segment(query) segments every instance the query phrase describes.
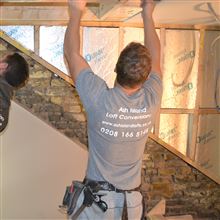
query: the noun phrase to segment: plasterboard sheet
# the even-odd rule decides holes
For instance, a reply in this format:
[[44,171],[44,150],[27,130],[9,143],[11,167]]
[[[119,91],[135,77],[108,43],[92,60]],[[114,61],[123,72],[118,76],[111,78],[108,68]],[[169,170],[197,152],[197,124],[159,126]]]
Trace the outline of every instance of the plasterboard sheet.
[[204,108],[211,108],[220,107],[220,54],[220,31],[208,31],[205,33],[204,54],[204,60],[203,62],[204,66],[202,76],[202,86],[200,100],[200,106]]
[[[144,45],[144,29],[142,28],[136,28],[127,27],[123,28],[123,47],[124,47],[129,44],[129,43],[133,41],[138,42]],[[160,37],[160,31],[159,29],[155,30],[157,31],[158,37]]]
[[164,51],[164,78],[163,76],[164,89],[162,101],[162,108],[194,108],[197,90],[198,59],[199,53],[199,31],[183,30],[167,30],[165,40],[166,41]]
[[188,126],[188,115],[186,114],[161,114],[160,117],[160,124],[159,137],[164,141],[175,148],[175,149],[179,151],[183,154],[186,155],[187,147],[187,142],[188,138],[187,134]]
[[66,27],[62,26],[50,26],[52,27],[41,26],[40,29],[40,56],[47,61],[62,71],[66,73],[67,73],[67,69],[64,63],[63,52],[64,34],[65,36]]
[[113,87],[114,85],[115,78],[116,74],[115,75],[114,71],[118,56],[119,44],[119,29],[117,28],[103,28],[85,27],[83,31],[83,55],[84,57],[90,65],[95,74],[96,74],[106,81],[106,82],[109,87]]
[[[102,18],[102,20],[104,16],[105,21],[106,20],[113,21],[117,21],[130,22],[128,21],[132,20],[133,16],[136,17],[135,15],[138,13],[140,13],[141,9],[140,7],[133,7],[135,6],[139,6],[140,2],[139,4],[135,4],[134,0],[131,1],[133,1],[135,5],[126,5],[126,4],[125,0],[122,6],[122,4],[115,5],[115,7],[108,13],[106,13]],[[107,0],[108,3],[109,0]],[[141,22],[143,21],[138,21]],[[117,0],[116,1],[117,3]]]
[[6,34],[20,43],[26,48],[32,50],[34,50],[34,27],[32,26],[0,26],[0,29],[7,33]]
[[203,167],[207,169],[220,177],[220,135],[219,137],[220,131],[220,115],[216,114],[217,115],[201,115],[199,119],[199,126],[197,138],[196,151],[196,162],[197,162]]

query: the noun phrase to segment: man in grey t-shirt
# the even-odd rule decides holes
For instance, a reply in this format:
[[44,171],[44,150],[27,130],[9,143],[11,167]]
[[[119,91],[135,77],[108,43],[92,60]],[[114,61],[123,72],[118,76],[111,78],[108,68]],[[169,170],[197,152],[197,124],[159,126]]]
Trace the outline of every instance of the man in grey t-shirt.
[[[141,180],[141,170],[142,158],[146,142],[148,135],[152,128],[159,108],[162,94],[162,87],[160,63],[160,45],[158,37],[156,33],[152,16],[154,8],[153,0],[143,0],[141,5],[143,9],[142,14],[144,24],[145,42],[145,46],[132,42],[121,52],[115,70],[117,74],[115,88],[109,89],[106,84],[101,78],[94,74],[87,62],[80,54],[80,43],[79,30],[81,17],[86,4],[85,0],[77,1],[73,1],[69,0],[70,18],[65,37],[64,50],[69,69],[79,95],[87,114],[88,126],[89,158],[86,175],[86,181],[95,181],[101,184],[105,183],[106,189],[103,186],[103,200],[108,204],[108,210],[104,213],[95,205],[86,209],[79,215],[79,219],[121,219],[124,201],[127,195],[128,219],[140,219],[142,212],[141,197],[140,193],[132,190],[140,186]],[[83,194],[79,199],[78,203],[82,203],[83,199]],[[122,192],[127,190],[127,194]]]

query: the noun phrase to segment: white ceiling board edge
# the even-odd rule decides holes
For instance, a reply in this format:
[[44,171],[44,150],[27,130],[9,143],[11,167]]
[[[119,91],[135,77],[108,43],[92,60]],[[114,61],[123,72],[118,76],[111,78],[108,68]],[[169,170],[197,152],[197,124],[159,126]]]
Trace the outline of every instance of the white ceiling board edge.
[[[156,6],[154,13],[155,22],[159,24],[166,24],[170,23],[175,24],[218,24],[218,23],[214,17],[209,11],[208,7],[205,1],[198,0],[190,1],[192,0],[187,1],[177,0],[161,0]],[[206,2],[210,2],[213,8],[220,18],[220,1],[212,0]],[[140,14],[126,21],[129,22],[140,22],[142,19]]]

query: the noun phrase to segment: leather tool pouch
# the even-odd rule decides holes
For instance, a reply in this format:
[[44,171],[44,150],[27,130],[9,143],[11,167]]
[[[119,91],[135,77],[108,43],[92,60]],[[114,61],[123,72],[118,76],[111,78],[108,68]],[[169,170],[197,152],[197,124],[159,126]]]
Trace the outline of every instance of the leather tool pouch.
[[62,209],[63,207],[66,211],[68,215],[71,215],[74,211],[76,207],[77,201],[81,193],[85,186],[82,182],[78,181],[73,181],[71,185],[72,186],[67,186],[66,189],[62,204]]

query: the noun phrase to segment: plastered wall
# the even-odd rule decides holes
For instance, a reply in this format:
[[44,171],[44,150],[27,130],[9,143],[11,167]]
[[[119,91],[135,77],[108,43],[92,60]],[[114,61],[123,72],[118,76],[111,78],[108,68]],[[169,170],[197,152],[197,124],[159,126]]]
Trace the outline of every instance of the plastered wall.
[[1,193],[1,214],[0,216],[2,220],[15,219],[65,219],[65,216],[58,210],[58,206],[61,204],[66,185],[70,184],[73,179],[79,180],[84,178],[87,161],[87,151],[83,145],[78,142],[74,142],[26,110],[13,102],[11,107],[9,124],[5,132],[0,136],[1,156]]

